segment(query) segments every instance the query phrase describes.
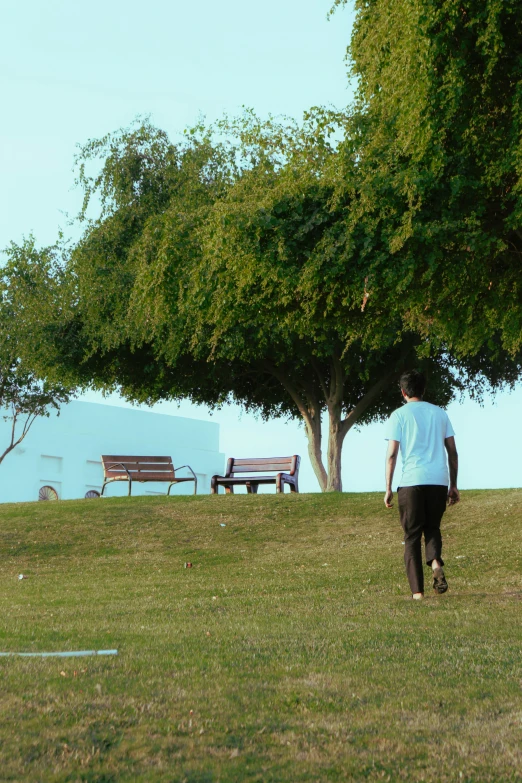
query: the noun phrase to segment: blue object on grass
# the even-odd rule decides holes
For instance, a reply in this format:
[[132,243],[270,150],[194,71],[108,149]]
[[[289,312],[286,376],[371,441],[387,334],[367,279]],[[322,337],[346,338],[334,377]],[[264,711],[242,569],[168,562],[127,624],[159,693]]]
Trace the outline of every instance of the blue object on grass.
[[112,650],[91,650],[77,651],[55,652],[0,652],[0,656],[40,657],[68,657],[85,656],[108,655],[118,655],[118,650],[114,649]]

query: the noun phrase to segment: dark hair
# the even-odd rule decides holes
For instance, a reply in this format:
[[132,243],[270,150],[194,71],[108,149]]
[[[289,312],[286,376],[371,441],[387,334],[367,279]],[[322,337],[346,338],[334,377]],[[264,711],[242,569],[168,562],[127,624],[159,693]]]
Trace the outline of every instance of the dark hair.
[[416,397],[421,397],[424,395],[426,384],[425,376],[420,371],[412,370],[402,374],[400,378],[400,387],[409,398]]

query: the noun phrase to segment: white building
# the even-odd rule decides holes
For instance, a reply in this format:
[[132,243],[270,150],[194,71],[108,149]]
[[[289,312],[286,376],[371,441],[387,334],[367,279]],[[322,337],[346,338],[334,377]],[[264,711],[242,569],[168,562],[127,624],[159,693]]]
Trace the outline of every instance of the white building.
[[[88,490],[101,490],[103,475],[100,456],[104,454],[171,456],[175,467],[187,464],[191,466],[198,479],[198,494],[210,492],[210,478],[214,473],[222,474],[224,467],[224,454],[219,452],[219,427],[217,423],[155,413],[134,409],[87,402],[74,401],[62,407],[59,417],[54,412],[47,418],[37,418],[25,439],[4,460],[0,467],[0,502],[37,501],[40,488],[45,485],[53,487],[61,499],[83,498]],[[132,495],[149,495],[166,494],[168,483],[149,483],[141,484],[133,482]],[[128,482],[113,482],[107,485],[104,496],[127,495]],[[0,419],[0,454],[10,441],[10,422]],[[194,486],[192,481],[173,486],[171,495],[193,493]],[[180,475],[191,475],[183,470]]]

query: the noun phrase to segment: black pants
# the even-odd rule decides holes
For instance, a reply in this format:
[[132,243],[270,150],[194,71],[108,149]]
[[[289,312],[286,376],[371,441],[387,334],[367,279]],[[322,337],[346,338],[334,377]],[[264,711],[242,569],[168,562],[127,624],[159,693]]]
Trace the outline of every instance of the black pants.
[[424,533],[426,562],[429,566],[435,558],[443,566],[443,561],[441,557],[442,543],[440,528],[441,519],[446,508],[448,487],[439,485],[420,485],[398,488],[398,501],[401,524],[404,532],[404,558],[408,580],[412,594],[424,592],[424,579],[421,546],[421,538]]

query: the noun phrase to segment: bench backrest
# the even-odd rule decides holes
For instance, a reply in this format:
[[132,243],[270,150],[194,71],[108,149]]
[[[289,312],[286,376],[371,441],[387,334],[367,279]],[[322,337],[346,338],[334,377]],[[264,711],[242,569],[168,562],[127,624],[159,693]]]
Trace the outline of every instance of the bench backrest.
[[226,477],[242,473],[264,473],[269,472],[280,473],[284,472],[294,476],[297,473],[299,468],[300,458],[297,454],[286,457],[254,458],[229,458],[227,464]]
[[126,475],[124,468],[130,473],[132,479],[141,480],[154,476],[160,476],[159,480],[174,479],[174,468],[171,457],[165,456],[140,456],[118,455],[102,455],[101,458],[104,471],[104,477],[109,478],[117,476]]

